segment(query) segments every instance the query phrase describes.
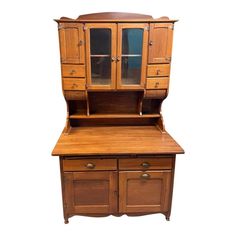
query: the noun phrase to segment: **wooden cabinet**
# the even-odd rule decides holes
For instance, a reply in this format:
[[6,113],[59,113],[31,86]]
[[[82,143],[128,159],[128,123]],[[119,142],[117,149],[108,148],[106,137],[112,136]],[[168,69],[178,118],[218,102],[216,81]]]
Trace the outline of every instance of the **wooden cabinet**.
[[79,16],[76,20],[63,17],[58,20],[61,60],[62,87],[67,107],[66,125],[51,155],[60,157],[60,163],[64,218],[67,224],[69,218],[76,215],[99,216],[115,215],[120,216],[124,214],[131,215],[143,215],[151,213],[163,213],[168,221],[170,216],[176,154],[184,154],[183,150],[170,135],[166,132],[161,111],[162,102],[167,97],[170,83],[171,51],[173,28],[175,21],[165,17],[154,19],[150,16],[146,15],[126,13],[98,13]]
[[92,171],[88,173],[86,172],[66,172],[63,174],[64,184],[64,206],[66,214],[65,218],[73,214],[80,214],[87,213],[91,214],[102,213],[110,214],[117,211],[117,173],[113,171]]
[[61,56],[61,62],[64,63],[78,64],[82,64],[85,62],[84,51],[84,40],[83,25],[79,23],[80,24],[76,23],[69,24],[65,23],[61,23],[59,27],[60,50]]
[[148,24],[108,23],[102,23],[98,24],[92,23],[85,24],[86,43],[87,75],[88,89],[137,89],[144,88],[146,73],[147,47],[148,37]]
[[144,172],[140,171],[121,171],[119,174],[119,203],[120,211],[124,213],[131,213],[154,212],[167,212],[169,208],[169,202],[171,187],[171,170],[163,170],[161,171],[148,171]]
[[167,156],[157,156],[138,158],[125,157],[127,158],[116,159],[109,157],[102,159],[98,157],[91,159],[81,159],[81,157],[75,157],[71,158],[61,157],[61,168],[63,192],[64,214],[66,224],[70,216],[80,214],[99,216],[110,214],[116,215],[129,214],[143,214],[157,212],[162,212],[168,220],[170,213],[170,203],[172,190],[174,169],[175,156],[169,155]]
[[152,23],[151,22],[150,27],[149,49],[148,63],[169,63],[171,60],[172,43],[173,31],[174,28],[173,23]]

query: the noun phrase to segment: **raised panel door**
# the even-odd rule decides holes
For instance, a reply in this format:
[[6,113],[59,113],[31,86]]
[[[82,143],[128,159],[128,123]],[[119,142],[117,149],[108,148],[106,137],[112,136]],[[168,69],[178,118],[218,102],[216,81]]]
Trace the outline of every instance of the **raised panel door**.
[[83,25],[78,23],[73,23],[75,24],[60,24],[59,27],[59,35],[60,45],[61,63],[80,64],[84,64],[85,60],[85,47],[84,38]]
[[171,23],[151,23],[150,26],[149,46],[148,57],[148,63],[169,63],[171,60],[172,45],[173,31],[173,24]]
[[90,172],[68,172],[64,173],[64,182],[66,210],[67,210],[68,214],[83,214],[110,213],[115,213],[117,210],[117,172],[113,171],[92,171]]
[[161,171],[121,171],[119,174],[119,212],[126,213],[134,213],[157,212],[167,212],[169,207],[170,192],[171,184],[171,171],[165,170]]

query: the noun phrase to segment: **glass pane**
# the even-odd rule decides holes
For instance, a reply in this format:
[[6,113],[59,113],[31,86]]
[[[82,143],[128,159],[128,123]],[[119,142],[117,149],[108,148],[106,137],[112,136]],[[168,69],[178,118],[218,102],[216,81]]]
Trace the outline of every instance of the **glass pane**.
[[135,84],[133,85],[140,84],[141,78],[142,53],[143,37],[143,29],[123,29],[122,32],[122,59],[121,57],[122,63],[122,84],[130,85]]
[[91,66],[91,76],[92,84],[97,85],[107,85],[111,84],[111,30],[109,29],[104,29],[101,28],[97,29],[90,29],[90,48],[91,56],[90,54]]
[[142,58],[140,57],[122,57],[122,83],[127,85],[130,84],[139,84],[141,79],[141,66]]
[[97,85],[107,85],[111,84],[111,58],[109,57],[91,57],[91,70],[92,84]]

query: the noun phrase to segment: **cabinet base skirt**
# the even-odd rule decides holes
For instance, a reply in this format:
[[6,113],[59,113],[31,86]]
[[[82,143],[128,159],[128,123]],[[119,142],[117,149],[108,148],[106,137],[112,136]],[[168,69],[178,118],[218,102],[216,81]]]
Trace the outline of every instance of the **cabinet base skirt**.
[[143,216],[153,214],[163,214],[168,222],[170,219],[170,212],[152,212],[150,213],[123,213],[101,214],[95,213],[79,214],[71,214],[67,216],[64,217],[64,223],[67,224],[69,223],[69,218],[73,217],[74,216],[78,216],[95,217],[106,217],[111,216],[111,215],[116,217],[120,217],[124,215],[126,215],[130,217],[135,216]]

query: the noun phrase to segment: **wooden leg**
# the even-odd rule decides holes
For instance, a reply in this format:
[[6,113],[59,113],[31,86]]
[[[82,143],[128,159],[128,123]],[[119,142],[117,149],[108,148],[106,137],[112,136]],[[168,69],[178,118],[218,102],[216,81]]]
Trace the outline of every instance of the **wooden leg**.
[[168,213],[164,213],[165,217],[167,221],[170,221],[170,212],[166,212]]
[[69,222],[68,218],[65,218],[64,221],[65,224],[68,224]]

